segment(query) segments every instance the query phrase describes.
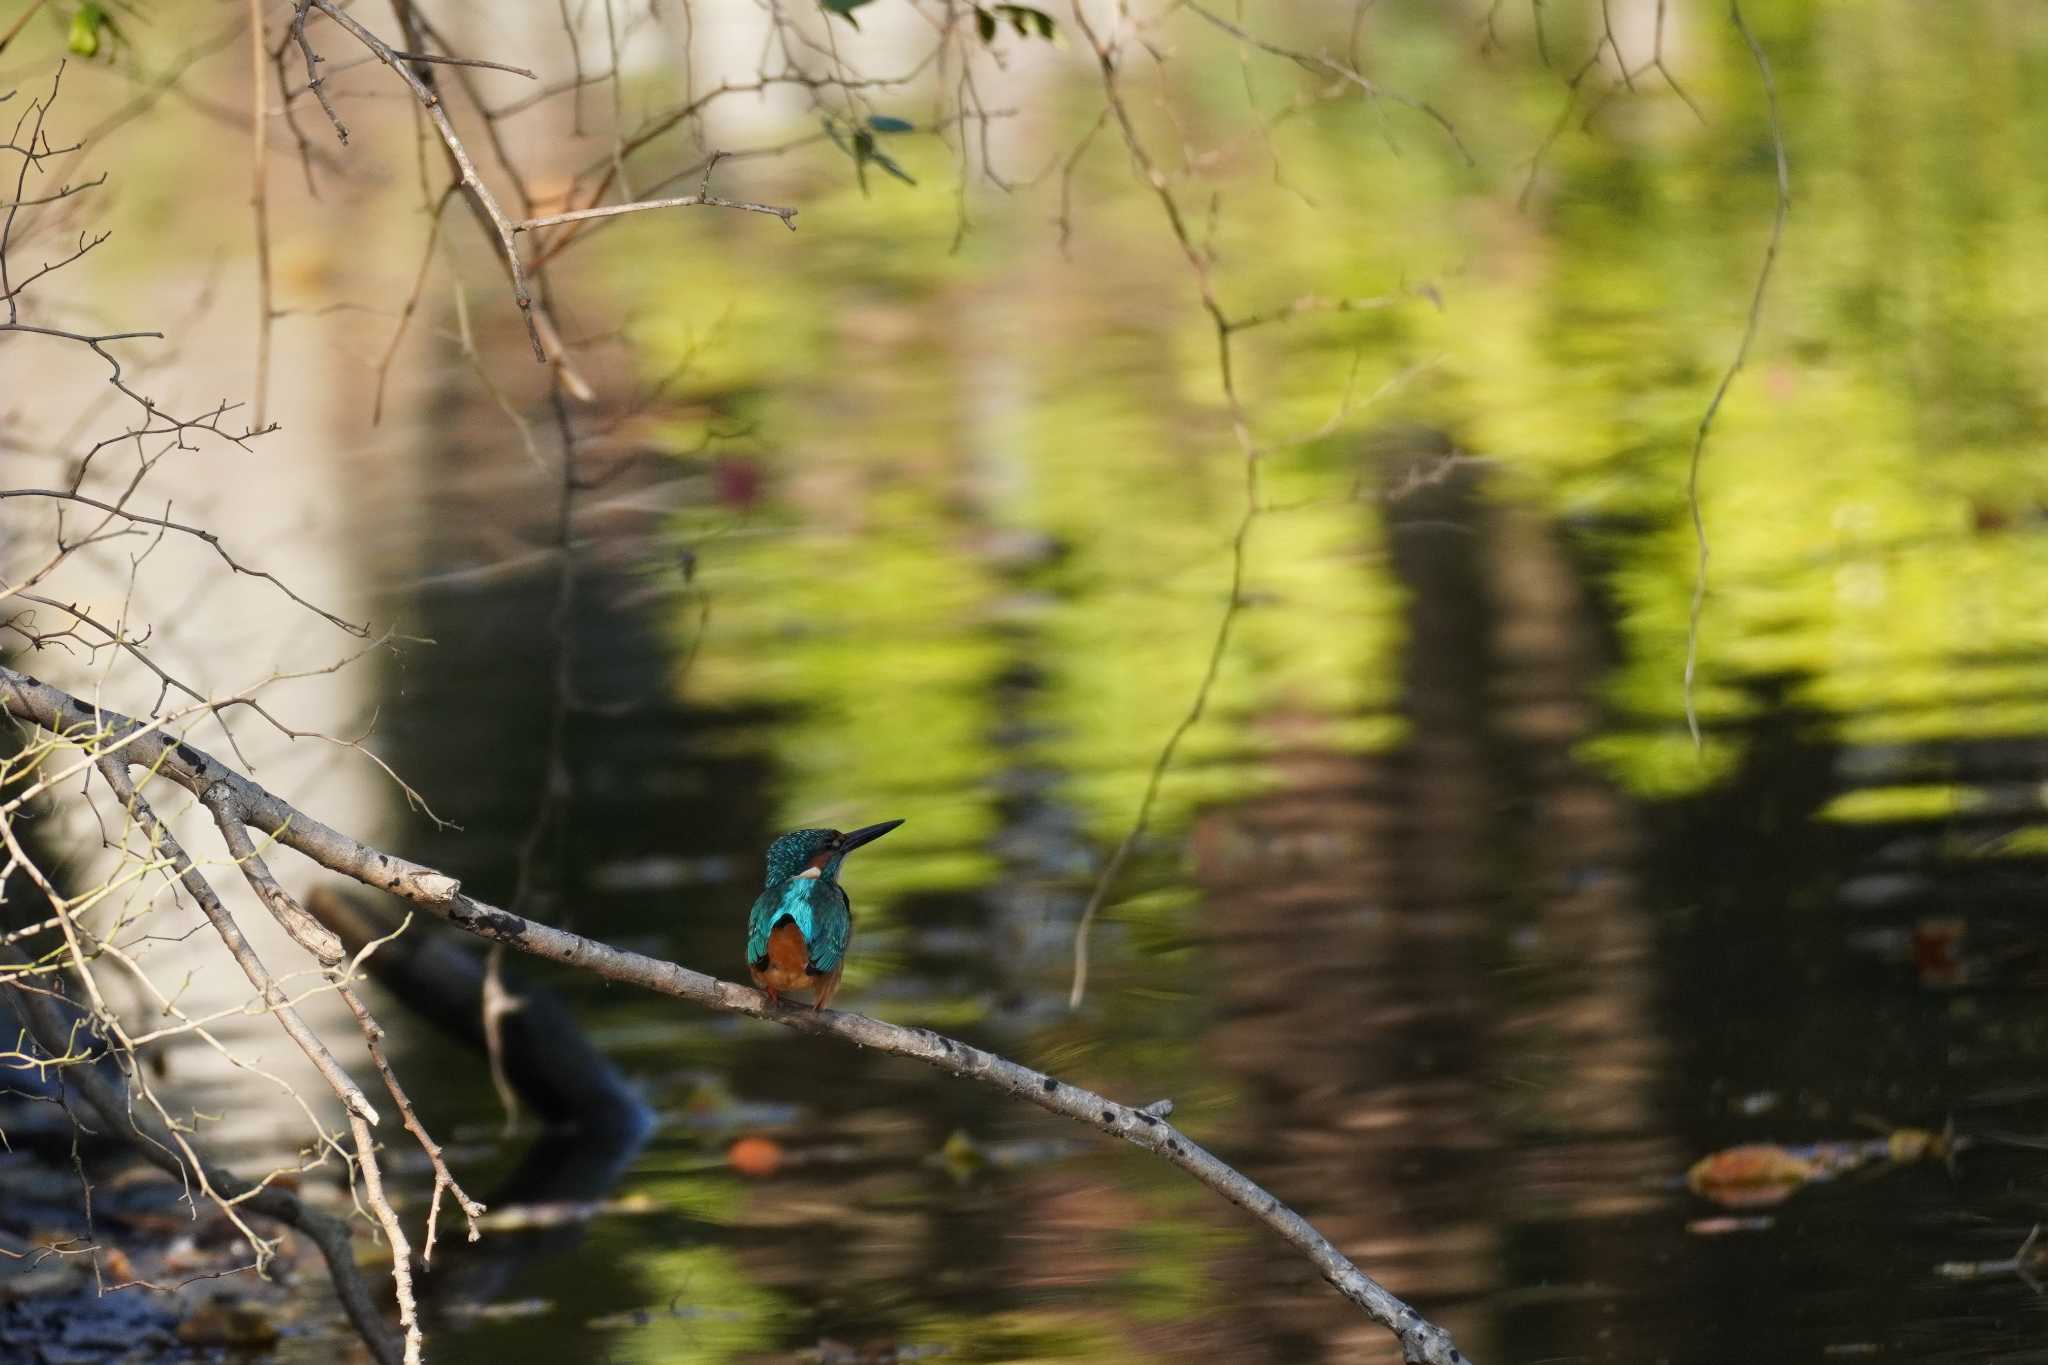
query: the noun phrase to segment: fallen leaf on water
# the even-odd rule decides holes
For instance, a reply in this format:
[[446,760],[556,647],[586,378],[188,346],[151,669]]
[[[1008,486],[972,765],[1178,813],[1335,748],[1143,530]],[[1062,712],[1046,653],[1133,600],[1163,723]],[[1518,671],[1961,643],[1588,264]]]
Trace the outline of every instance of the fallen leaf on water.
[[964,1178],[985,1163],[986,1157],[980,1145],[964,1130],[956,1129],[949,1137],[937,1154],[938,1162],[958,1178]]
[[1849,1173],[1885,1165],[1896,1167],[1927,1161],[1952,1162],[1955,1154],[1971,1146],[1971,1138],[1955,1134],[1951,1124],[1938,1131],[1892,1126],[1872,1117],[1860,1116],[1862,1121],[1886,1133],[1880,1138],[1817,1142],[1796,1146],[1762,1143],[1739,1145],[1703,1157],[1687,1171],[1687,1184],[1695,1193],[1730,1207],[1764,1206],[1780,1202],[1805,1185],[1827,1181]]
[[1941,916],[1921,918],[1913,927],[1912,946],[1914,964],[1922,985],[1932,988],[1948,988],[1964,984],[1970,974],[1961,954],[1968,924],[1961,917]]
[[1687,1184],[1695,1193],[1725,1205],[1735,1207],[1765,1206],[1781,1202],[1807,1183],[1827,1177],[1827,1168],[1821,1163],[1774,1144],[1746,1144],[1711,1154],[1694,1163],[1687,1172]]
[[727,1161],[731,1169],[743,1175],[760,1178],[771,1176],[779,1170],[785,1161],[785,1152],[780,1144],[769,1138],[753,1136],[739,1139],[732,1143],[727,1152]]

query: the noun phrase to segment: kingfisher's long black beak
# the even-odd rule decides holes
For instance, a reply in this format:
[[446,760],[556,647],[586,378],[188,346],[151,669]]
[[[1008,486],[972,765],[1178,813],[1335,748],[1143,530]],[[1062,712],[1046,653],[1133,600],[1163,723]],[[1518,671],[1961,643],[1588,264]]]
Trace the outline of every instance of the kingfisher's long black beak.
[[901,818],[875,824],[842,834],[836,842],[835,852],[842,855],[883,836],[905,822]]

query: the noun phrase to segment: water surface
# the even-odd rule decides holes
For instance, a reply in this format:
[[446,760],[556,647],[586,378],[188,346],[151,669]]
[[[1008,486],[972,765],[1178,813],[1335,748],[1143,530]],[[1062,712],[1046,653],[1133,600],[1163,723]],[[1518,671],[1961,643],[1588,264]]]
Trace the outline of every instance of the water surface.
[[[2044,1204],[2040,924],[2048,683],[2041,271],[2042,35],[1988,5],[1849,18],[1793,7],[1758,19],[1780,80],[1799,193],[1760,345],[1721,416],[1701,485],[1715,556],[1701,633],[1696,751],[1681,683],[1695,550],[1683,490],[1694,427],[1739,335],[1772,209],[1769,142],[1744,48],[1703,15],[1685,74],[1713,115],[1703,128],[1668,91],[1624,101],[1550,150],[1525,206],[1515,196],[1562,93],[1556,73],[1472,54],[1424,19],[1389,24],[1388,50],[1472,93],[1455,111],[1480,151],[1476,172],[1408,128],[1397,156],[1358,105],[1319,107],[1274,134],[1294,195],[1248,152],[1214,220],[1220,277],[1244,308],[1315,292],[1395,297],[1394,306],[1243,334],[1242,381],[1267,452],[1231,646],[1098,926],[1086,1003],[1066,1009],[1076,918],[1201,679],[1228,585],[1245,480],[1184,266],[1114,152],[1086,162],[1070,254],[1030,211],[983,212],[957,255],[950,195],[810,181],[804,251],[733,226],[681,244],[646,223],[619,231],[615,269],[650,302],[638,339],[669,397],[627,423],[581,507],[564,671],[555,566],[478,578],[488,552],[451,535],[435,577],[394,597],[439,644],[391,667],[388,751],[465,830],[414,833],[406,848],[542,917],[732,977],[765,843],[796,825],[908,821],[848,865],[860,926],[841,1004],[950,1032],[1134,1103],[1171,1096],[1177,1124],[1276,1191],[1484,1361],[2041,1360],[2048,1303],[2011,1272],[1939,1270],[2012,1256]],[[662,1120],[623,1171],[494,1139],[497,1104],[477,1069],[420,1045],[436,1127],[457,1131],[473,1188],[604,1189],[635,1206],[447,1279],[443,1347],[461,1360],[751,1361],[891,1343],[965,1360],[1394,1360],[1392,1347],[1279,1243],[1164,1166],[934,1072],[554,973],[531,973],[565,996]],[[1762,1206],[1725,1209],[1686,1188],[1691,1163],[1735,1143],[1843,1141],[1950,1122],[1972,1143],[1954,1163],[1881,1164]],[[548,484],[447,472],[441,526],[508,518],[546,539]],[[762,1179],[721,1165],[735,1138],[771,1137],[789,1159]],[[905,162],[943,184],[944,149],[905,143]],[[534,836],[553,752],[558,800]]]

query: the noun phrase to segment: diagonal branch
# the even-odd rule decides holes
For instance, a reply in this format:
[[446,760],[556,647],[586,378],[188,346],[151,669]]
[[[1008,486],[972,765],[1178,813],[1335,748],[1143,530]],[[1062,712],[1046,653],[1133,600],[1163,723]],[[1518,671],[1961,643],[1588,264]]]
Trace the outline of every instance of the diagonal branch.
[[692,195],[600,206],[528,219],[514,225],[514,232],[524,232],[569,223],[659,209],[702,206],[730,208],[775,216],[793,231],[797,210],[792,207],[771,205],[752,201],[734,200],[704,193]]
[[[475,935],[538,956],[724,1013],[761,1018],[796,1031],[920,1061],[944,1072],[977,1081],[1129,1143],[1175,1165],[1261,1222],[1309,1259],[1342,1295],[1398,1338],[1406,1360],[1421,1365],[1464,1365],[1450,1336],[1349,1260],[1308,1221],[1261,1186],[1166,1123],[1159,1106],[1132,1107],[927,1029],[902,1027],[859,1014],[770,1005],[758,991],[516,915],[463,893],[457,880],[419,863],[389,854],[321,822],[195,747],[13,669],[0,665],[0,708],[55,735],[98,734],[100,743],[123,746],[104,766],[127,784],[126,764],[136,762],[202,798],[217,810],[224,807],[325,868],[393,894]],[[358,1152],[364,1157],[366,1185],[373,1170],[358,1115]]]
[[202,796],[202,802],[209,807],[231,854],[260,900],[297,944],[327,967],[337,966],[344,955],[340,938],[303,909],[275,878],[251,840],[247,830],[217,787]]
[[[343,954],[340,937],[302,907],[274,877],[252,840],[229,791],[218,783],[202,794],[233,857],[260,899],[297,943],[329,968],[339,965]],[[431,1263],[442,1193],[451,1193],[468,1218],[472,1242],[478,1237],[477,1222],[485,1208],[466,1193],[446,1165],[441,1148],[426,1131],[382,1049],[384,1031],[350,985],[338,984],[336,989],[357,1020],[369,1054],[399,1112],[401,1121],[425,1152],[436,1175],[421,1260]],[[358,962],[378,945],[372,942],[358,956]],[[366,1186],[372,1173],[366,1165]],[[394,1239],[394,1248],[402,1244],[401,1237]],[[373,1204],[378,1196],[372,1185]]]
[[[289,1001],[204,876],[136,788],[128,772],[128,764],[144,760],[147,746],[130,746],[121,754],[104,756],[96,766],[118,798],[209,919],[234,958],[289,1037],[299,1046],[349,1112],[374,1124],[379,1120],[375,1109]],[[219,812],[206,787],[196,787],[192,792]],[[111,728],[116,735],[132,723],[121,717]],[[91,712],[79,702],[80,720]]]
[[[411,1276],[410,1247],[403,1226],[384,1191],[373,1131],[379,1115],[318,1036],[308,1027],[252,948],[210,884],[132,783],[127,766],[139,758],[131,746],[127,753],[106,755],[96,767],[156,849],[160,850],[196,901],[286,1034],[299,1046],[345,1108],[354,1146],[354,1164],[361,1176],[365,1201],[389,1241],[393,1256],[392,1270],[404,1338],[403,1365],[421,1365],[423,1342]],[[211,809],[259,895],[268,887],[290,902],[265,869],[258,875],[261,862],[238,824],[234,790],[212,783],[191,790]],[[289,931],[296,927],[266,895],[265,899]],[[309,920],[293,903],[289,907]]]
[[[443,1193],[451,1194],[468,1219],[468,1241],[475,1242],[480,1238],[479,1223],[486,1207],[469,1196],[447,1167],[442,1148],[427,1131],[381,1047],[385,1033],[351,986],[341,986],[337,990],[358,1021],[368,1051],[398,1109],[401,1121],[426,1153],[435,1177],[421,1255],[422,1263],[430,1265],[437,1234],[439,1212]],[[372,943],[358,957],[358,961],[378,945]]]

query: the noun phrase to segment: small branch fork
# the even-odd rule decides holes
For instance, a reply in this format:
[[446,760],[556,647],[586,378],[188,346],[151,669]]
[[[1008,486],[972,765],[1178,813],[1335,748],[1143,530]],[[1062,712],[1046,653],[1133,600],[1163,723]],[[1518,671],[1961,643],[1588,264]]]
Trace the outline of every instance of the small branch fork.
[[1369,99],[1375,102],[1384,99],[1422,114],[1437,124],[1468,166],[1475,166],[1477,162],[1449,118],[1428,102],[1385,90],[1354,68],[1323,53],[1292,49],[1263,38],[1191,0],[1182,0],[1181,7],[1244,44],[1261,52],[1288,60],[1304,69],[1356,87]]
[[[162,340],[163,334],[155,331],[86,332],[28,320],[24,307],[33,286],[82,259],[109,240],[109,232],[80,233],[67,253],[17,277],[10,255],[27,225],[21,213],[72,199],[105,184],[105,174],[85,182],[60,184],[53,192],[30,194],[30,178],[48,174],[50,161],[76,153],[82,144],[54,145],[45,126],[62,89],[64,67],[60,63],[45,95],[30,100],[0,144],[0,152],[20,157],[0,205],[0,300],[6,312],[0,319],[0,334],[48,338],[84,346],[108,366],[108,384],[142,411],[141,425],[111,440],[133,440],[147,436],[166,436],[182,444],[189,434],[208,433],[243,447],[263,430],[249,428],[237,433],[220,425],[232,405],[224,404],[195,418],[181,419],[167,412],[133,386],[119,358],[108,348],[114,343],[144,339]],[[104,441],[80,461],[81,472],[100,448],[109,443]]]
[[[902,1027],[858,1014],[771,1006],[760,992],[519,916],[462,893],[459,881],[423,865],[381,851],[302,812],[260,785],[164,730],[91,705],[31,676],[0,665],[0,710],[95,753],[99,769],[178,869],[211,918],[220,904],[136,792],[126,769],[137,764],[196,795],[213,814],[253,886],[271,903],[253,868],[260,863],[243,827],[254,828],[332,871],[388,892],[482,939],[721,1012],[765,1019],[796,1031],[917,1060],[945,1072],[980,1082],[1139,1147],[1175,1165],[1259,1220],[1307,1257],[1342,1295],[1399,1339],[1406,1360],[1420,1365],[1464,1365],[1449,1335],[1351,1262],[1301,1215],[1165,1121],[1164,1106],[1132,1107],[929,1030]],[[408,1360],[417,1359],[419,1333],[412,1306],[403,1232],[384,1199],[369,1130],[376,1113],[345,1076],[329,1078],[348,1109],[367,1196],[397,1254],[398,1285]],[[221,931],[238,960],[270,1001],[275,989],[230,921]],[[373,1052],[402,1112],[410,1111],[379,1053]],[[459,1202],[473,1218],[478,1209],[448,1180]],[[444,1186],[437,1148],[436,1193]],[[293,1016],[276,1010],[289,1032]]]
[[[556,215],[516,219],[507,213],[482,178],[430,75],[415,70],[413,64],[440,64],[459,68],[498,70],[537,80],[532,70],[494,61],[395,49],[333,0],[295,0],[291,35],[304,57],[308,88],[313,90],[340,140],[346,145],[349,134],[317,70],[323,62],[305,33],[308,13],[318,9],[388,67],[408,88],[438,134],[453,175],[479,224],[494,238],[538,362],[561,361],[558,328],[536,314],[536,303],[515,240],[518,234],[550,226],[657,209],[688,207],[727,208],[775,216],[794,231],[795,208],[728,199],[708,193],[709,168],[705,188],[695,195],[612,205],[596,205]],[[396,0],[395,9],[409,40],[428,32],[407,0]],[[493,113],[477,104],[493,131]],[[504,159],[494,130],[490,139]]]
[[[303,1232],[320,1249],[346,1313],[381,1365],[397,1365],[402,1348],[387,1326],[357,1264],[349,1226],[342,1218],[308,1207],[291,1190],[247,1182],[209,1163],[195,1151],[189,1139],[164,1118],[134,1103],[117,1081],[98,1068],[89,1065],[66,1068],[65,1087],[105,1130],[117,1135],[148,1160],[175,1177],[196,1182],[235,1217],[237,1209],[275,1219]],[[38,990],[18,989],[8,993],[26,1028],[46,1057],[66,1056],[72,1027],[52,997]],[[28,969],[27,960],[11,947],[0,949],[0,966],[17,973]],[[262,1245],[251,1232],[252,1245]]]

